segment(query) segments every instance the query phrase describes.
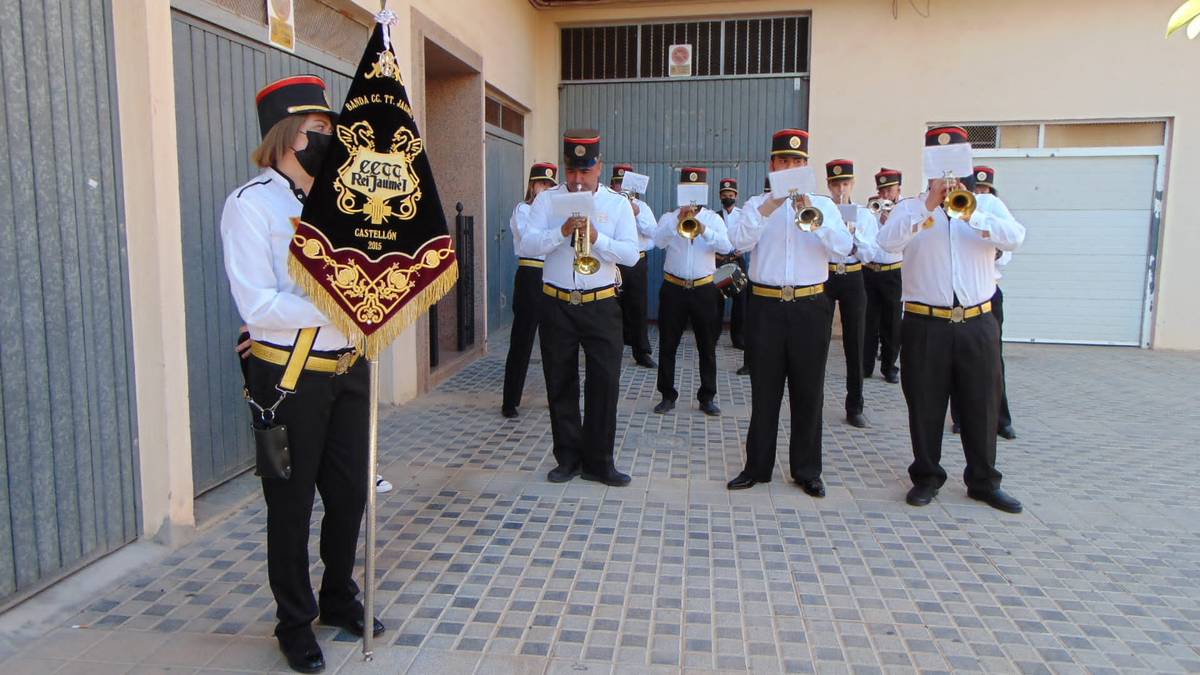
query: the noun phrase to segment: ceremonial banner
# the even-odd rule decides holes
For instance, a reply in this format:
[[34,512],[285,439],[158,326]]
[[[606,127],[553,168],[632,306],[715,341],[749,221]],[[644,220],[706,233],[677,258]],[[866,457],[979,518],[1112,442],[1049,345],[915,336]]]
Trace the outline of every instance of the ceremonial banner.
[[291,245],[290,273],[327,317],[372,359],[455,284],[458,274],[456,259],[439,196],[390,40],[388,23],[377,23],[351,85],[329,149],[304,206]]

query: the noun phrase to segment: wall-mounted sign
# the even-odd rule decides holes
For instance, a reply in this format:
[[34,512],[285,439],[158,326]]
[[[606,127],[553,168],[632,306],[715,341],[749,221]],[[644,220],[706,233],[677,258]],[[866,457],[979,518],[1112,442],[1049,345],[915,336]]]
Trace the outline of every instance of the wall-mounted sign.
[[269,29],[269,41],[272,45],[291,52],[295,50],[295,22],[293,0],[267,0],[267,9]]
[[692,45],[688,44],[680,44],[678,45],[671,45],[668,50],[668,73],[669,77],[690,77],[692,74],[692,64],[693,56]]

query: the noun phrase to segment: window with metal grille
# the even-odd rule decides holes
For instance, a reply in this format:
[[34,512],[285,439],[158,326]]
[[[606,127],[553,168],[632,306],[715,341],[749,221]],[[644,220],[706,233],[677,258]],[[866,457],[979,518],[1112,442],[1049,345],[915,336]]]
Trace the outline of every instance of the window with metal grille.
[[657,23],[563,28],[561,32],[561,80],[566,81],[654,79],[668,78],[669,49],[672,45],[687,44],[692,46],[692,77],[728,77],[754,75],[798,75],[807,73],[809,65],[809,19],[805,16],[782,17],[672,23]]

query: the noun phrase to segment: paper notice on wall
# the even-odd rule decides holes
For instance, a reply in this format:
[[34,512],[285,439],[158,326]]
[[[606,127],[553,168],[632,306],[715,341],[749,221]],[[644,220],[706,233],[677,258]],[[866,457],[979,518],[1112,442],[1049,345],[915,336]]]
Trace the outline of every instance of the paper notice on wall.
[[267,8],[269,31],[269,44],[290,52],[295,52],[295,21],[293,0],[267,0]]

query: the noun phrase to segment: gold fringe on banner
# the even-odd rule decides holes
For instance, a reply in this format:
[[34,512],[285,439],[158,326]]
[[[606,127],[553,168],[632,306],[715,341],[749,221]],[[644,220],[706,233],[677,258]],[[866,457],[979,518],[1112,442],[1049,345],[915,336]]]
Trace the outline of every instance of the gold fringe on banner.
[[288,261],[290,276],[305,292],[313,303],[339,330],[343,332],[368,359],[375,360],[388,345],[432,306],[448,293],[458,280],[458,264],[456,260],[421,291],[405,303],[404,307],[369,336],[363,334],[356,323],[322,284],[293,254]]

